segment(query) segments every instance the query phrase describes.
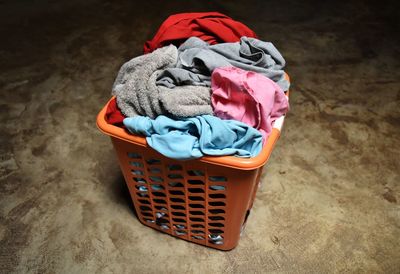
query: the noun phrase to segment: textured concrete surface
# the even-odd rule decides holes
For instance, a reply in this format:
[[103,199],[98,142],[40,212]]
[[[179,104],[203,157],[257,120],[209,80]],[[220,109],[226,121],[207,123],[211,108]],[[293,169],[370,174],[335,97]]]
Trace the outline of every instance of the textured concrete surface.
[[[325,4],[321,1],[295,1],[289,2],[245,1],[241,4],[226,2],[187,1],[183,2],[123,1],[116,3],[105,0],[56,2],[56,1],[0,1],[0,29],[1,33],[0,66],[1,159],[0,166],[0,273],[264,273],[268,272],[299,273],[400,273],[400,138],[400,75],[398,6],[380,1],[359,1]],[[143,42],[150,37],[169,13],[188,11],[218,10],[246,23],[264,39],[274,42],[286,58],[292,79],[291,110],[281,138],[268,166],[244,235],[238,247],[230,252],[217,251],[176,239],[142,226],[135,217],[110,141],[95,128],[96,114],[109,97],[111,85],[119,67],[124,61],[141,53]]]

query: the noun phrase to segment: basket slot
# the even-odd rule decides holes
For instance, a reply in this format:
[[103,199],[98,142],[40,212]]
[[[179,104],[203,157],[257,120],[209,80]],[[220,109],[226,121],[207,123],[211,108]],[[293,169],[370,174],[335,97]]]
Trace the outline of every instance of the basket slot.
[[160,191],[165,189],[163,185],[157,184],[151,184],[151,188],[156,191]]
[[171,164],[167,165],[168,172],[169,171],[176,171],[180,170],[178,171],[182,170],[182,165],[178,164]]
[[138,169],[131,169],[132,176],[133,175],[140,176],[144,176],[144,172],[142,170]]
[[182,171],[180,170],[174,170],[170,171],[167,171],[168,174],[172,176],[170,177],[175,177],[179,179],[180,177],[182,180],[183,176]]
[[[167,213],[163,212],[156,212],[156,216],[158,219],[170,217],[169,216]],[[159,214],[162,216],[157,217],[158,215]]]
[[192,235],[191,237],[193,240],[197,240],[197,241],[201,240],[201,241],[205,239],[203,236],[196,235]]
[[225,202],[223,201],[209,201],[208,205],[209,204],[211,206],[226,206]]
[[159,205],[155,205],[155,208],[160,211],[168,211],[168,209],[164,206]]
[[154,204],[155,203],[162,204],[166,204],[166,201],[163,199],[153,199]]
[[174,195],[170,194],[169,196],[170,200],[172,201],[174,200],[171,200],[172,198],[177,199],[181,199],[177,201],[181,202],[183,201],[184,203],[184,200],[181,200],[186,198],[182,195]]
[[179,190],[169,190],[169,193],[172,195],[184,195],[184,192]]
[[176,229],[186,230],[186,225],[182,224],[173,224],[173,228]]
[[146,206],[143,206],[143,205],[139,207],[141,210],[142,211],[152,211],[150,207]]
[[156,223],[159,224],[169,224],[169,221],[167,219],[161,218],[157,218]]
[[208,209],[211,210],[211,209],[214,210],[223,210],[226,208],[223,206],[209,206]]
[[154,220],[147,218],[143,218],[144,221],[148,223],[154,223]]
[[166,197],[166,194],[162,192],[152,192],[153,195],[157,197]]
[[127,154],[128,158],[135,159],[140,159],[143,157],[138,153],[132,152],[128,152]]
[[205,235],[205,232],[202,230],[191,230],[191,233],[194,234],[201,235]]
[[221,229],[209,229],[209,231],[208,229],[209,233],[216,234],[221,234],[225,232]]
[[163,182],[164,180],[162,177],[158,176],[149,176],[149,178],[152,182],[157,183]]
[[182,236],[187,234],[188,233],[184,230],[175,230],[174,233],[179,236]]
[[189,205],[190,208],[203,208],[204,210],[205,206],[201,203],[202,204],[198,203],[195,203],[191,202]]
[[205,213],[206,212],[200,211],[190,211],[188,212],[192,215],[203,215],[204,217]]
[[208,223],[209,226],[214,227],[224,227],[225,226],[224,223],[210,223],[212,222]]
[[204,189],[202,188],[188,188],[188,191],[191,193],[205,193]]
[[225,199],[226,197],[226,195],[221,193],[210,193],[209,196],[211,199]]
[[129,164],[134,167],[139,168],[143,168],[143,166],[144,166],[142,162],[134,161],[129,161]]
[[188,199],[192,201],[205,201],[204,196],[196,196],[190,195],[192,196],[188,196]]
[[149,200],[145,199],[138,199],[139,202],[146,205],[146,204],[149,205],[151,204]]
[[139,177],[133,177],[133,179],[136,183],[145,184],[148,182],[143,178]]
[[140,192],[136,192],[136,195],[142,198],[149,198],[149,195],[146,193]]
[[217,215],[218,214],[225,214],[225,210],[221,209],[209,209],[208,213],[209,212],[211,214]]
[[210,216],[207,218],[211,221],[221,221],[225,220],[224,216]]
[[186,217],[186,214],[183,212],[176,211],[172,211],[172,215],[180,217]]
[[171,204],[170,207],[175,210],[185,210],[185,207],[181,205],[177,205]]
[[187,211],[185,210],[174,210],[170,212],[173,214],[171,215],[175,215],[175,214],[172,213],[176,213],[176,215],[177,216],[186,216]]
[[160,227],[161,230],[168,230],[171,228],[166,224],[161,224]]
[[215,191],[224,191],[226,190],[226,186],[220,185],[210,185],[209,188],[210,190]]
[[186,203],[184,202],[186,201],[181,198],[170,197],[170,201],[172,202],[179,203]]
[[186,220],[181,218],[172,218],[173,221],[179,223],[186,223]]
[[202,218],[198,217],[190,217],[190,219],[189,217],[190,221],[195,222],[204,222],[206,221]]
[[171,187],[176,188],[181,188],[181,187],[183,188],[184,186],[182,182],[170,182],[167,184]]
[[146,163],[149,165],[159,165],[161,164],[161,160],[153,158],[150,158],[146,160]]
[[147,186],[140,184],[136,184],[135,187],[137,189],[141,192],[143,193],[147,193],[148,191],[148,190]]
[[191,226],[193,228],[205,228],[204,224],[202,223],[192,223]]
[[158,174],[162,172],[162,170],[160,168],[156,167],[151,167],[147,169],[149,170],[148,171],[151,173]]
[[176,179],[174,180],[179,179],[183,179],[183,176],[179,173],[170,173],[172,174],[168,174],[167,177],[170,179]]
[[188,182],[190,185],[205,185],[205,182],[203,180],[193,179],[189,179]]
[[209,176],[209,181],[214,182],[227,182],[227,178],[224,176]]
[[204,176],[204,171],[200,170],[188,170],[187,172],[189,176],[196,177],[200,177]]
[[153,218],[153,214],[148,212],[141,212],[142,215],[145,216]]

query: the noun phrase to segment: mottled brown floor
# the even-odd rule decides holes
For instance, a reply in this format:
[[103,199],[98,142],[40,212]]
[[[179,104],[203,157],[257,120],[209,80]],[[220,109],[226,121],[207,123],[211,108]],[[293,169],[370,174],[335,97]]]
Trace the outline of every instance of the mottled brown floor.
[[[0,62],[1,159],[0,166],[0,273],[264,273],[268,272],[299,273],[359,272],[364,273],[399,273],[400,269],[400,139],[400,67],[398,6],[380,1],[358,1],[329,4],[295,1],[290,2],[244,1],[240,4],[218,1],[213,4],[197,1],[155,3],[151,1],[122,1],[117,4],[104,0],[57,2],[57,1],[0,1],[1,35]],[[188,10],[195,11],[218,10],[244,22],[254,29],[261,38],[274,42],[286,58],[292,79],[291,110],[281,138],[267,167],[262,189],[258,193],[245,233],[236,249],[230,252],[220,252],[173,238],[142,226],[135,217],[109,140],[95,128],[95,115],[110,96],[110,88],[119,66],[128,59],[141,53],[143,42],[150,37],[168,14]]]

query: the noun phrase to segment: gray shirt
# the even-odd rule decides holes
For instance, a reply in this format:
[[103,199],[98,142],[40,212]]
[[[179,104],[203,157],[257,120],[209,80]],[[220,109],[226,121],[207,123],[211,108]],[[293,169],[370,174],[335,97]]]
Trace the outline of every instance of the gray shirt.
[[182,85],[211,86],[211,74],[215,68],[229,66],[234,66],[242,69],[259,73],[269,78],[274,81],[285,91],[289,89],[289,82],[285,79],[283,69],[285,65],[285,60],[272,43],[261,41],[255,38],[241,37],[240,42],[232,43],[223,43],[214,45],[210,45],[199,38],[195,37],[191,37],[184,42],[178,49],[178,60],[175,67],[165,69],[157,78],[157,85],[160,85],[171,88]]

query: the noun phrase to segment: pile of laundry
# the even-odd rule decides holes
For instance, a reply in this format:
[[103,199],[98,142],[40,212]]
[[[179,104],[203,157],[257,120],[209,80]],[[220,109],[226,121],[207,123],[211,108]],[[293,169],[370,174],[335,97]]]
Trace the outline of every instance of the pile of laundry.
[[148,145],[169,158],[184,160],[199,158],[205,155],[219,156],[226,155],[233,155],[241,157],[256,157],[262,149],[263,144],[271,132],[274,121],[286,113],[289,107],[285,93],[290,86],[284,72],[285,60],[272,43],[259,40],[254,32],[245,25],[217,12],[206,13],[187,13],[172,15],[162,24],[153,39],[145,43],[143,55],[134,58],[122,65],[114,83],[112,92],[115,97],[109,104],[106,115],[107,122],[117,126],[123,126],[133,134],[145,135]]

